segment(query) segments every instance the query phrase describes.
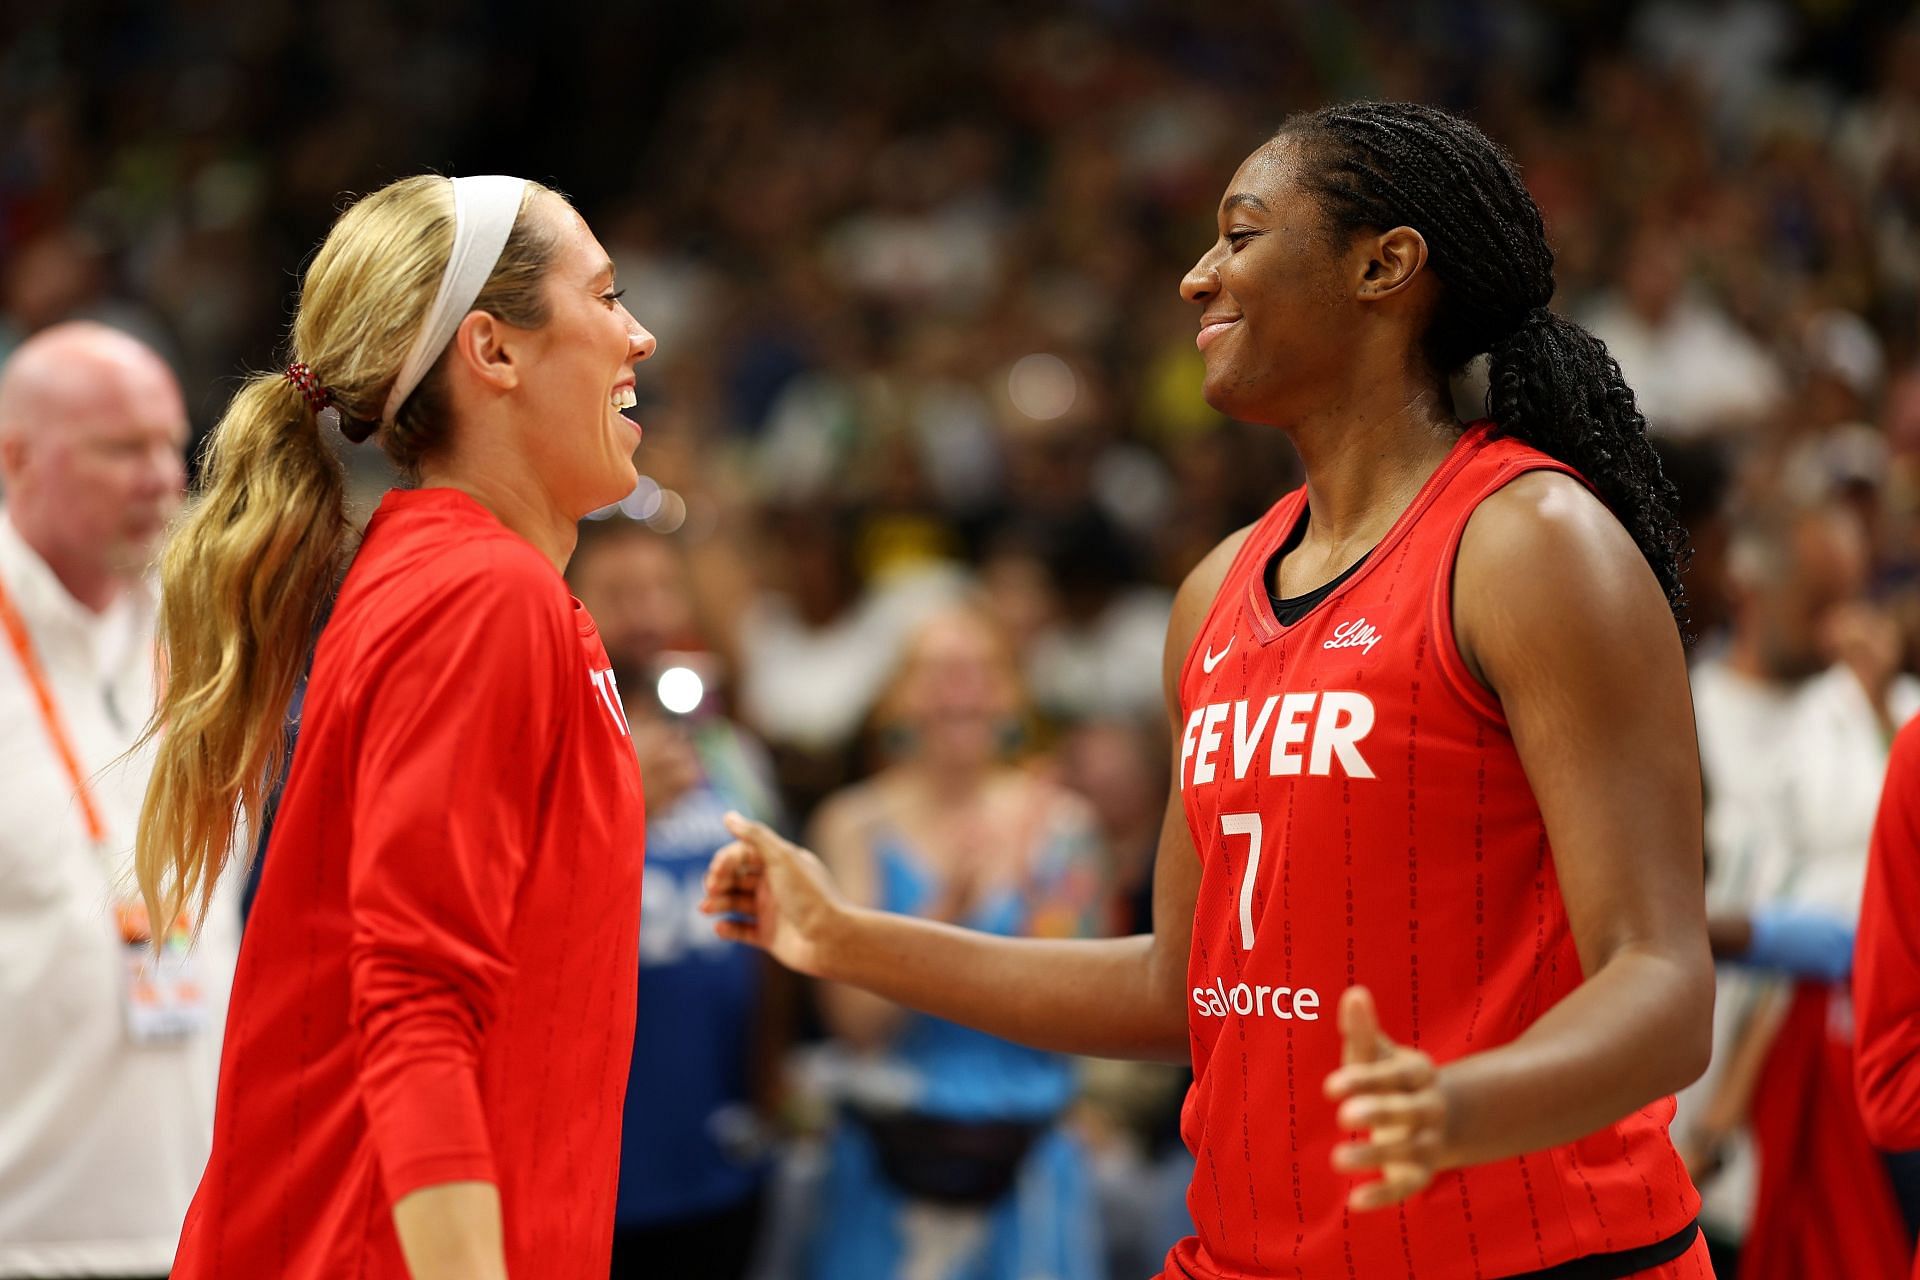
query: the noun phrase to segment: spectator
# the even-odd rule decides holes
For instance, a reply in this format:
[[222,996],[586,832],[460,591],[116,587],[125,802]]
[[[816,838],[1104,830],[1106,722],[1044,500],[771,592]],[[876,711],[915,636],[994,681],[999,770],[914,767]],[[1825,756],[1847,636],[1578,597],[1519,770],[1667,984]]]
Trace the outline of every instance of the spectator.
[[805,750],[831,750],[851,743],[913,627],[956,594],[962,584],[954,568],[935,562],[907,563],[868,583],[859,578],[845,525],[833,510],[814,507],[775,511],[769,521],[764,592],[748,606],[736,624],[736,647],[741,656],[741,702],[751,719],[775,744]]
[[154,601],[146,579],[149,556],[181,499],[188,420],[180,388],[158,355],[131,337],[91,322],[45,328],[18,347],[0,370],[0,472],[7,500],[0,527],[0,754],[0,934],[0,1094],[0,1276],[164,1276],[209,1148],[219,1045],[237,930],[229,897],[217,897],[191,959],[183,959],[185,929],[170,924],[164,956],[152,959],[143,909],[131,885],[131,847],[152,760],[146,751],[129,754],[155,701]]
[[1650,221],[1635,234],[1624,260],[1622,290],[1591,313],[1587,322],[1615,356],[1641,403],[1651,429],[1682,437],[1747,428],[1778,405],[1782,390],[1780,377],[1757,342],[1747,336],[1689,275],[1685,246],[1670,226]]
[[[892,1277],[965,1275],[996,1280],[1042,1275],[1082,1280],[1101,1274],[1091,1179],[1077,1143],[1054,1124],[1076,1091],[1069,1062],[903,1009],[851,988],[827,987],[820,994],[827,1027],[860,1057],[848,1077],[846,1117],[833,1134],[807,1270],[819,1280],[887,1280]],[[1095,828],[1083,802],[1007,761],[1017,742],[1023,707],[1011,650],[983,615],[970,608],[944,611],[918,629],[877,713],[892,763],[875,777],[828,800],[816,823],[817,845],[851,897],[877,906],[1000,933],[1068,937],[1098,933],[1105,901]]]
[[1899,674],[1899,639],[1891,621],[1863,601],[1868,563],[1864,532],[1848,508],[1827,505],[1743,529],[1735,535],[1729,567],[1734,586],[1734,627],[1723,655],[1697,663],[1693,676],[1707,790],[1709,927],[1718,958],[1743,962],[1743,970],[1720,970],[1715,1013],[1716,1050],[1707,1075],[1681,1097],[1675,1132],[1703,1187],[1703,1222],[1722,1259],[1729,1261],[1752,1225],[1757,1175],[1745,1123],[1784,1005],[1785,979],[1843,980],[1861,893],[1868,835],[1891,730],[1920,710],[1920,682]]
[[697,908],[702,877],[712,855],[731,839],[720,820],[729,808],[778,823],[779,804],[764,751],[721,710],[717,687],[684,687],[685,675],[705,669],[707,686],[716,684],[693,608],[682,553],[666,538],[618,517],[588,526],[568,570],[573,589],[598,624],[618,678],[648,797],[638,1013],[622,1126],[622,1156],[612,1271],[615,1278],[673,1274],[727,1280],[746,1274],[759,1228],[766,1159],[760,1111],[771,1094],[762,1066],[777,1061],[759,955],[717,938]]

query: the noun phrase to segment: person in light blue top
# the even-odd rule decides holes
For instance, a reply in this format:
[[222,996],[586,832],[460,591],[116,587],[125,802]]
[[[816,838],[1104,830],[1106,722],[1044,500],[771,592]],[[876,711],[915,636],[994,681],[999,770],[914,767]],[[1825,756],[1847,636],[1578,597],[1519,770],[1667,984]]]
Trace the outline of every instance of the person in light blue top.
[[[832,1133],[808,1257],[808,1274],[822,1280],[1098,1280],[1104,1273],[1093,1182],[1079,1143],[1056,1123],[1077,1092],[1072,1062],[899,1008],[856,989],[826,985],[820,992],[826,1026],[850,1051],[841,1118]],[[1011,648],[984,613],[964,608],[937,615],[918,632],[876,715],[891,761],[876,777],[829,798],[816,820],[815,844],[851,897],[875,906],[1007,935],[1070,937],[1096,932],[1105,898],[1105,879],[1092,814],[1079,798],[1012,761],[1025,708]]]

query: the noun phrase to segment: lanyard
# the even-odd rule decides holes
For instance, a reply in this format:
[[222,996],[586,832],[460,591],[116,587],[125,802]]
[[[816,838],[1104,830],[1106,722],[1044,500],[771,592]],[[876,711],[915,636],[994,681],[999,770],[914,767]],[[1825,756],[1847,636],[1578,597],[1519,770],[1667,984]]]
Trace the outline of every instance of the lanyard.
[[4,581],[0,581],[0,629],[4,629],[32,690],[48,736],[71,781],[89,837],[97,847],[106,844],[106,828],[86,773],[83,769],[23,620],[6,589]]

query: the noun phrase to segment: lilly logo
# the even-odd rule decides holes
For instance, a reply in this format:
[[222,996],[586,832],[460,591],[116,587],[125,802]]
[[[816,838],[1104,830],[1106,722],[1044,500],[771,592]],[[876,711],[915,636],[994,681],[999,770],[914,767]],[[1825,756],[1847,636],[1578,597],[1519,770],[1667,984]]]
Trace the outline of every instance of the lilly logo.
[[1372,648],[1381,638],[1375,628],[1362,617],[1335,626],[1332,637],[1323,643],[1323,649],[1330,650],[1358,648],[1370,653]]

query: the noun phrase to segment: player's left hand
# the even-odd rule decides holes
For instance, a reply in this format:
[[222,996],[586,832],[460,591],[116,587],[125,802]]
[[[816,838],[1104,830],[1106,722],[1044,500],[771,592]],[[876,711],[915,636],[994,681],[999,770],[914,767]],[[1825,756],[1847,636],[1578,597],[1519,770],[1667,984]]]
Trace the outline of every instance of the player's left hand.
[[1325,1093],[1339,1105],[1338,1120],[1342,1128],[1363,1133],[1360,1139],[1337,1144],[1331,1155],[1334,1170],[1348,1174],[1379,1170],[1380,1178],[1358,1184],[1350,1193],[1348,1205],[1357,1212],[1394,1205],[1425,1188],[1445,1165],[1443,1155],[1449,1109],[1436,1066],[1426,1054],[1390,1040],[1381,1030],[1371,993],[1357,985],[1344,992],[1338,1009],[1343,1045],[1342,1066],[1326,1077]]

